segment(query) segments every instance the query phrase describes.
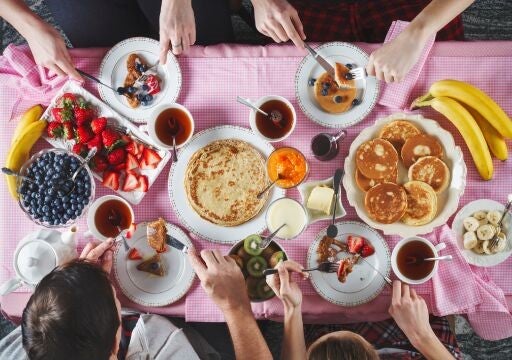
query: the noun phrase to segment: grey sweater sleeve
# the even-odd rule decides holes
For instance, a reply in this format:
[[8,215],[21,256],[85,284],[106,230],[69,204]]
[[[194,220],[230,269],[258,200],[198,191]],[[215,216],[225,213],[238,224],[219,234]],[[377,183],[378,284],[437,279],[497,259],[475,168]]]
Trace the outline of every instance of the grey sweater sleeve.
[[21,327],[19,326],[15,329],[0,341],[0,359],[5,360],[24,360],[28,358],[22,344],[22,338]]

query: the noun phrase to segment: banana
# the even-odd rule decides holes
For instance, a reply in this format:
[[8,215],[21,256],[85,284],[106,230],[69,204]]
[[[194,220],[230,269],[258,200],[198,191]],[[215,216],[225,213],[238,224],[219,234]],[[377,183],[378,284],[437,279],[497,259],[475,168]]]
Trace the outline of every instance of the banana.
[[487,215],[487,212],[482,210],[475,212],[472,216],[479,221],[482,220],[486,219]]
[[463,244],[464,248],[469,250],[470,249],[474,248],[478,243],[478,240],[476,235],[474,231],[467,231],[463,236]]
[[41,105],[37,104],[26,110],[22,116],[16,127],[12,137],[11,144],[14,144],[19,136],[28,125],[40,119],[40,118],[44,111],[44,109]]
[[483,240],[482,248],[485,254],[489,255],[493,254],[492,253],[490,246],[490,241],[488,240],[484,241]]
[[467,217],[463,219],[463,225],[467,232],[473,232],[477,230],[477,229],[480,225],[479,220],[473,217]]
[[488,146],[493,155],[498,159],[503,161],[508,159],[508,151],[506,142],[502,135],[477,111],[473,108],[468,105],[464,106],[473,117],[477,124],[481,129]]
[[490,211],[487,215],[487,219],[492,225],[497,226],[502,216],[502,212],[501,212],[497,210],[492,210],[494,211]]
[[492,239],[496,232],[495,226],[488,224],[480,226],[477,230],[476,233],[478,240],[479,240],[483,241]]
[[505,250],[507,244],[507,240],[506,235],[502,232],[501,231],[498,235],[498,242],[497,244],[492,250],[494,253],[501,252]]
[[492,178],[494,169],[490,153],[481,130],[471,115],[463,106],[453,99],[446,97],[437,97],[420,102],[416,102],[415,107],[419,107],[430,106],[442,114],[455,125],[465,141],[471,154],[476,167],[481,177],[485,180],[489,180]]
[[441,80],[433,83],[430,88],[427,94],[416,99],[411,106],[416,102],[420,103],[433,97],[450,97],[476,109],[484,118],[488,120],[493,127],[505,138],[512,138],[512,122],[509,117],[499,105],[486,94],[482,91],[474,86],[468,83],[460,81],[447,79],[449,80]]
[[[19,171],[24,162],[26,161],[33,146],[40,137],[45,129],[47,124],[45,120],[39,120],[30,124],[21,131],[16,141],[12,144],[7,156],[5,163],[5,166],[15,171]],[[18,198],[16,177],[8,176],[6,178],[9,191],[12,196],[16,199]]]

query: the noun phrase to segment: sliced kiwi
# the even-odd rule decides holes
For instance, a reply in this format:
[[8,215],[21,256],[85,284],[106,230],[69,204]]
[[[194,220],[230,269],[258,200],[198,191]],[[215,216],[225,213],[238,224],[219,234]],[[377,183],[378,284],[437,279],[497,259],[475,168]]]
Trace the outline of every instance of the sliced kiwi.
[[261,254],[261,256],[265,258],[265,260],[270,261],[270,259],[272,255],[276,250],[270,245],[269,246],[265,248]]
[[241,269],[245,268],[244,267],[244,262],[242,258],[238,255],[234,254],[232,254],[228,256],[231,257],[237,264],[240,268]]
[[281,260],[286,260],[285,257],[284,252],[282,251],[278,251],[274,253],[271,255],[269,262],[270,267],[274,268]]
[[250,275],[254,277],[261,277],[263,274],[263,270],[267,268],[267,262],[263,257],[259,256],[254,256],[247,262],[246,267],[247,270]]
[[244,248],[247,253],[254,256],[259,255],[262,253],[262,249],[259,248],[259,244],[262,242],[262,238],[258,235],[256,234],[252,234],[254,235],[250,235],[244,239]]
[[261,279],[260,279],[257,285],[257,296],[261,299],[268,299],[274,296],[275,295],[273,291],[267,283],[265,278]]
[[255,300],[253,299],[258,299],[257,291],[257,287],[260,279],[249,276],[246,280],[246,285],[249,298]]

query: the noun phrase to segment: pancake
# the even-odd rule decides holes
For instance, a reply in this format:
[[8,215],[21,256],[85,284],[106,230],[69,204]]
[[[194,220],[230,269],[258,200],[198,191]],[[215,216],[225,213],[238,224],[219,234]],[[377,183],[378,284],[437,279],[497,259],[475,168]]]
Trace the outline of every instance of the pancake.
[[[352,102],[356,97],[356,89],[354,80],[344,80],[340,87],[337,82],[332,76],[325,72],[316,81],[314,87],[314,97],[321,108],[325,111],[331,113],[342,113],[348,110],[352,107]],[[344,65],[336,63],[336,76],[345,78],[343,77],[349,70]],[[325,83],[328,87],[326,96],[321,94]],[[335,101],[336,98],[339,102]],[[342,98],[338,98],[339,95]]]
[[391,143],[386,140],[380,139],[374,139],[365,142],[360,145],[356,153],[356,165],[362,175],[370,179],[381,179],[392,176],[398,165],[398,155]]
[[443,161],[436,157],[431,156],[427,156],[419,159],[409,168],[408,175],[410,181],[416,180],[424,182],[430,185],[436,193],[441,193],[446,189],[450,181],[450,171],[447,165]]
[[406,140],[401,150],[401,156],[405,167],[408,168],[415,162],[420,158],[426,156],[432,156],[440,158],[444,157],[443,156],[443,150],[441,145],[436,137],[430,135],[424,134],[420,134],[411,137]]
[[[126,88],[134,85],[136,81],[142,74],[137,70],[135,66],[136,62],[139,62],[145,64],[137,54],[133,53],[128,56],[126,64],[127,68],[127,74],[125,78],[124,85]],[[140,102],[134,94],[130,94],[126,93],[124,95],[128,103],[131,108],[135,108],[139,106]]]
[[147,223],[147,229],[146,233],[149,246],[156,250],[158,253],[165,252],[166,250],[167,231],[165,219],[159,218],[158,220],[151,222]]
[[436,215],[437,211],[437,197],[435,192],[431,186],[421,181],[411,181],[404,184],[403,186],[407,194],[407,208],[405,213],[401,220],[406,224],[416,226],[423,225],[431,222]]
[[398,169],[399,168],[395,167],[395,171],[388,176],[382,179],[370,179],[361,174],[361,173],[357,168],[356,171],[355,178],[357,186],[359,187],[359,189],[365,192],[374,186],[378,184],[386,182],[397,183],[398,181]]
[[194,153],[188,163],[184,181],[184,185],[189,203],[196,213],[206,220],[222,226],[235,226],[246,222],[258,214],[266,202],[270,192],[266,193],[262,199],[257,199],[257,195],[267,184],[267,179],[264,158],[256,149],[246,142],[233,139],[215,141],[200,149]]
[[389,123],[384,126],[379,133],[379,137],[383,139],[388,140],[395,148],[399,152],[407,139],[413,136],[417,135],[421,133],[421,131],[408,121],[404,120],[397,120]]
[[364,204],[368,214],[372,219],[380,223],[389,224],[400,220],[406,211],[407,205],[407,195],[404,189],[399,185],[391,183],[383,183],[375,186],[367,191]]

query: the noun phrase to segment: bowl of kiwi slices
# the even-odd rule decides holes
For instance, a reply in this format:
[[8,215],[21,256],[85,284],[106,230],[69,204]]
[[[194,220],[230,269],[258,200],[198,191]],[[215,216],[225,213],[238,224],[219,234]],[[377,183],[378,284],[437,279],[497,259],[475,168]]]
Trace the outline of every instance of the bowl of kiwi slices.
[[233,258],[241,269],[244,275],[247,289],[249,297],[252,302],[260,302],[265,301],[275,296],[273,290],[269,287],[263,274],[264,269],[275,267],[281,260],[287,260],[288,258],[283,248],[277,243],[273,241],[264,249],[260,249],[258,245],[264,240],[260,235],[254,234],[249,236],[235,244],[229,252],[229,256]]

